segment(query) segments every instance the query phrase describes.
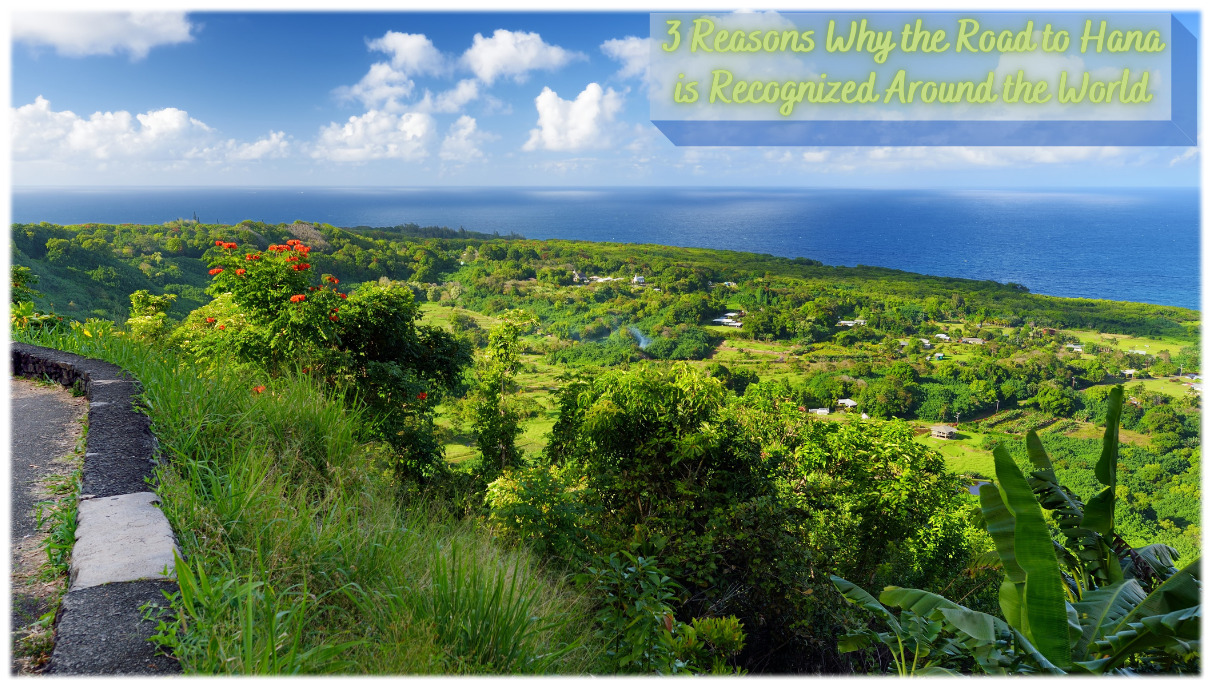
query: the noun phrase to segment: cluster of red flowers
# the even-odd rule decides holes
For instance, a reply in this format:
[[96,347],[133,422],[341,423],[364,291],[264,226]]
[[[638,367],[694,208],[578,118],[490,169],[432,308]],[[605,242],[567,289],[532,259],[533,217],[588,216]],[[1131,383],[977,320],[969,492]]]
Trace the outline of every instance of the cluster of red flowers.
[[427,393],[425,392],[419,392],[417,395],[417,399],[422,400],[426,400],[427,398]]
[[225,330],[225,325],[221,324],[217,326],[219,330]]
[[336,277],[330,276],[329,276],[325,279],[330,283],[335,284],[339,283],[339,281]]
[[252,387],[252,391],[257,394],[261,393],[265,391],[266,387],[262,385],[259,385]]
[[215,318],[213,317],[207,317],[206,319],[206,323],[211,324],[215,323]]
[[310,247],[306,246],[296,239],[290,239],[285,245],[275,244],[269,246],[268,250],[279,252],[295,251],[305,255],[310,252]]
[[302,301],[307,297],[302,294],[298,294],[291,297],[290,300],[293,303],[297,303]]
[[290,266],[296,271],[300,271],[305,270],[310,268],[310,264],[306,263],[300,263]]
[[237,248],[237,244],[230,242],[225,242],[221,240],[216,240],[215,245],[221,247],[225,249],[233,249]]
[[252,261],[261,259],[261,255],[259,254],[246,254],[246,261]]
[[211,276],[219,274],[225,270],[222,268],[214,268],[208,271]]
[[241,275],[245,274],[246,270],[242,268],[235,270],[236,275]]

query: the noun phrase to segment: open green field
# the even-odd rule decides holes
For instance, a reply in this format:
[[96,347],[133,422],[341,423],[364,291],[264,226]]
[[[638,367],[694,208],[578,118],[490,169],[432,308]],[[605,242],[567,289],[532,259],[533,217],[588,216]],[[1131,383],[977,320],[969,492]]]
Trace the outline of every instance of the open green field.
[[[530,455],[540,452],[546,443],[544,436],[549,433],[558,416],[553,393],[561,384],[557,377],[564,371],[560,367],[547,364],[541,354],[521,354],[522,368],[516,379],[520,388],[517,397],[523,406],[536,407],[537,414],[523,423],[524,430],[518,441],[518,446]],[[451,330],[451,314],[458,312],[471,316],[480,327],[487,330],[499,323],[499,319],[461,308],[452,308],[433,303],[421,303],[421,323]],[[455,435],[455,441],[445,444],[446,458],[453,463],[459,463],[476,455],[477,449],[468,435]],[[451,409],[447,403],[439,412],[436,421],[439,426],[448,429],[452,429]],[[535,342],[541,337],[530,336],[523,339]]]
[[1153,355],[1165,350],[1176,353],[1183,347],[1192,345],[1193,342],[1171,337],[1148,338],[1128,335],[1103,333],[1087,330],[1061,329],[1062,333],[1075,337],[1084,344],[1095,344],[1103,346],[1110,346],[1124,351],[1137,350]]

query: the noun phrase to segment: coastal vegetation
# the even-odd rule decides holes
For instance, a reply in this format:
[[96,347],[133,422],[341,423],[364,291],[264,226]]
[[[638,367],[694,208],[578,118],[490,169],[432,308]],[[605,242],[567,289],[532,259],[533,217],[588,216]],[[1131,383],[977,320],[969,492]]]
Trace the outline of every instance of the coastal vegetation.
[[[342,228],[312,223],[211,225],[181,220],[159,225],[13,225],[13,338],[111,360],[134,372],[166,458],[157,475],[163,506],[181,540],[180,588],[155,639],[194,673],[912,673],[929,668],[954,672],[1198,672],[1198,606],[1184,602],[1199,585],[1200,482],[1199,313],[1177,307],[1041,296],[1018,286],[714,250],[498,237],[433,227]],[[1072,636],[1055,627],[1114,596],[1119,610]]]

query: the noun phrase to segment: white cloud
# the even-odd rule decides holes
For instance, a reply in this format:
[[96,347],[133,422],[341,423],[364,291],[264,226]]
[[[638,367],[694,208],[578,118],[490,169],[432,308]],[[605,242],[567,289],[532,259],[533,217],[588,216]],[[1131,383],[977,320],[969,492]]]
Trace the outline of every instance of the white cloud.
[[249,142],[220,138],[217,131],[179,109],[171,107],[133,115],[128,111],[97,112],[85,118],[70,111],[53,111],[48,100],[40,96],[34,102],[12,110],[13,130],[13,160],[18,163],[54,162],[83,167],[113,163],[167,163],[171,167],[187,161],[215,164],[286,157],[291,151],[291,145],[284,131],[272,131],[265,137]]
[[410,96],[415,83],[403,72],[395,69],[388,63],[380,62],[372,64],[366,75],[356,85],[340,87],[334,91],[340,100],[358,100],[368,109],[384,109],[397,110],[401,107],[398,99]]
[[429,114],[414,112],[398,114],[377,110],[372,110],[360,116],[351,116],[345,124],[334,123],[322,128],[312,152],[314,158],[340,162],[361,162],[379,159],[395,159],[413,161],[424,159],[429,153],[429,145],[435,136],[435,122]]
[[575,151],[584,149],[605,147],[610,144],[608,129],[616,114],[621,110],[623,102],[622,95],[612,89],[603,90],[599,84],[591,83],[572,101],[563,100],[547,86],[535,100],[538,117],[538,129],[532,129],[523,150]]
[[648,75],[650,48],[650,43],[648,38],[628,36],[621,39],[611,39],[604,42],[600,47],[601,51],[612,59],[621,63],[623,67],[615,74],[618,78],[623,79],[638,76],[647,81]]
[[1197,157],[1199,153],[1199,149],[1193,146],[1188,148],[1170,161],[1169,165],[1172,166],[1179,164],[1187,160]]
[[427,91],[421,100],[413,109],[423,112],[452,113],[458,112],[466,105],[480,96],[479,83],[473,79],[463,79],[454,88],[440,93],[436,96]]
[[251,143],[240,144],[234,141],[227,142],[232,150],[227,158],[237,160],[257,160],[269,158],[282,158],[288,155],[291,147],[285,133],[280,131],[271,131],[268,137],[261,138]]
[[451,126],[441,146],[439,155],[442,160],[461,163],[482,159],[485,153],[478,146],[489,137],[477,130],[476,120],[470,116],[462,115]]
[[215,141],[215,133],[201,121],[189,117],[187,112],[172,107],[135,115],[126,111],[97,112],[85,119],[69,111],[56,112],[50,109],[50,102],[40,96],[34,102],[13,110],[13,154],[16,161],[71,159],[145,159],[159,160],[185,157]]
[[153,47],[191,41],[194,26],[187,20],[185,12],[17,12],[12,14],[12,37],[15,42],[51,46],[61,55],[76,57],[91,55],[109,55],[126,52],[135,60],[144,58]]
[[517,84],[524,82],[529,72],[537,69],[554,70],[575,59],[585,59],[585,55],[545,43],[537,32],[515,32],[498,28],[490,39],[478,33],[474,35],[472,46],[462,55],[462,62],[483,82],[490,85],[499,77],[512,77]]
[[443,70],[445,61],[441,53],[424,34],[410,34],[392,31],[388,31],[382,37],[367,42],[369,49],[391,54],[391,66],[407,75],[420,74],[437,74]]

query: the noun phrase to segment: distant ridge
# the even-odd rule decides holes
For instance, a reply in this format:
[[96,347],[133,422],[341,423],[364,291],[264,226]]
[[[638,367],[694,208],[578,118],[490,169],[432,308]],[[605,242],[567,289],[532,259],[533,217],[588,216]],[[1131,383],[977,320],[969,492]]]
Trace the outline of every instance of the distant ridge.
[[492,239],[496,238],[517,239],[523,239],[523,235],[511,232],[507,237],[495,232],[491,234],[467,230],[461,227],[456,230],[445,227],[430,226],[422,227],[414,223],[408,223],[391,227],[371,227],[363,225],[342,228],[373,238],[429,238],[452,239],[456,238],[479,239]]

